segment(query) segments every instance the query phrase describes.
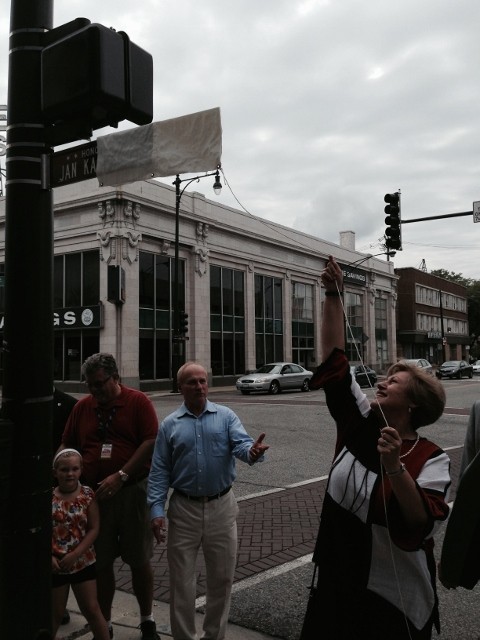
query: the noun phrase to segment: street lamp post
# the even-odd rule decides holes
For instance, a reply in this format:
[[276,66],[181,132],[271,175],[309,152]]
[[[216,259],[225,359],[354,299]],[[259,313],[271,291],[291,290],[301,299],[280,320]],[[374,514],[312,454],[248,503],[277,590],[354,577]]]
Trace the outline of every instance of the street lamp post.
[[[179,220],[180,204],[181,198],[186,188],[193,182],[209,176],[215,176],[213,188],[216,195],[221,193],[222,185],[220,181],[219,170],[218,166],[216,171],[191,178],[181,179],[178,173],[173,184],[176,190],[175,211],[175,238],[173,300],[173,315],[171,363],[172,363],[172,393],[178,392],[177,379],[177,374],[178,370],[185,360],[185,343],[187,338],[180,330],[180,308],[179,304],[180,298],[179,259]],[[184,187],[180,188],[181,183],[186,183]]]
[[439,289],[439,302],[440,320],[441,328],[442,350],[442,358],[443,358],[442,362],[446,362],[446,344],[447,342],[444,329],[444,318],[443,314],[442,295],[442,291],[443,290]]

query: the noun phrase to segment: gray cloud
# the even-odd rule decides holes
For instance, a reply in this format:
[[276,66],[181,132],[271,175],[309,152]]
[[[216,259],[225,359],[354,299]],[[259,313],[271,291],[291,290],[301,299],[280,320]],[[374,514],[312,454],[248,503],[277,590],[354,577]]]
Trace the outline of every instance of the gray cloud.
[[[55,2],[55,27],[80,15],[128,33],[132,40],[154,55],[155,121],[218,106],[222,110],[224,171],[237,198],[250,213],[337,242],[340,230],[351,229],[357,233],[357,248],[373,253],[384,230],[383,194],[401,188],[404,219],[471,210],[473,200],[480,199],[480,153],[478,148],[480,83],[478,77],[480,5],[477,0],[404,0],[397,4],[382,0],[295,0],[201,0],[145,0],[136,4],[122,0]],[[429,269],[446,268],[480,279],[478,260],[480,226],[467,217],[403,225],[404,251],[395,258],[397,266],[418,266],[424,258]],[[4,14],[0,19],[4,55],[0,55],[0,103],[7,101],[8,20]],[[225,187],[220,201],[237,208],[237,202]],[[207,179],[194,186],[213,198]]]

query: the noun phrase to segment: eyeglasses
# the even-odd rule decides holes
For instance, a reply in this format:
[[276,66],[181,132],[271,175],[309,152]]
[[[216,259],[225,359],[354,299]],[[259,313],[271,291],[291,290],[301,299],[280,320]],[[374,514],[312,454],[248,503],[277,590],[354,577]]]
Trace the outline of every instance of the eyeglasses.
[[107,382],[112,378],[112,375],[109,376],[103,380],[99,381],[85,381],[86,386],[91,389],[95,389],[97,390],[102,389]]

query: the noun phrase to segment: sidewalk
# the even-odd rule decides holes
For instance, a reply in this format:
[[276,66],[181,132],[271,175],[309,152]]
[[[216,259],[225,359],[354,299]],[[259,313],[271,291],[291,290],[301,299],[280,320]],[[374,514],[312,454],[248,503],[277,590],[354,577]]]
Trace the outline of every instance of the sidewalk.
[[[129,593],[117,590],[115,595],[112,619],[114,634],[114,640],[140,640],[141,636],[139,626],[138,606],[135,597]],[[79,613],[78,605],[72,593],[70,593],[68,604],[71,619],[69,624],[60,627],[57,635],[68,640],[75,640],[80,639],[91,640],[92,635],[86,626],[85,618]],[[157,626],[157,630],[163,640],[172,637],[169,622],[169,605],[155,600],[153,608],[153,613]],[[271,636],[247,629],[233,624],[228,624],[227,640],[271,640]],[[197,614],[197,631],[201,630],[203,614]]]
[[[313,552],[325,487],[324,479],[263,494],[239,499],[238,534],[238,556],[234,582],[240,585],[244,579],[256,577],[303,557]],[[115,567],[117,590],[115,595],[112,619],[114,631],[114,640],[140,640],[138,608],[133,594],[129,567],[117,560]],[[161,639],[172,638],[169,623],[169,586],[168,567],[164,546],[156,546],[152,562],[154,570],[154,604],[153,613]],[[85,619],[80,614],[74,596],[70,595],[68,606],[71,616],[71,624],[60,627],[57,636],[70,640],[81,638],[91,640],[92,634],[85,628]],[[271,640],[273,636],[234,624],[228,624],[227,640]],[[273,591],[272,580],[266,580],[262,584],[263,593],[270,605],[276,603],[275,611],[279,619],[288,615],[287,607],[283,607],[278,597]],[[452,483],[453,492],[449,499],[454,500],[458,477],[462,448],[450,451]],[[200,553],[197,569],[197,597],[205,594],[205,569],[202,556]],[[247,624],[267,626],[261,614],[259,618],[247,620]],[[197,612],[197,632],[201,631],[203,614]],[[286,628],[286,620],[281,620],[276,630]],[[306,590],[303,584],[302,591],[306,596]],[[302,612],[306,603],[301,603]]]

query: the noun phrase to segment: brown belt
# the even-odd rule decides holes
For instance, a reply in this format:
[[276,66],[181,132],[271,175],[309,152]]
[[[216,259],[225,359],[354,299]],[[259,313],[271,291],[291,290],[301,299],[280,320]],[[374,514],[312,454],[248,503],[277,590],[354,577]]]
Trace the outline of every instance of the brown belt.
[[232,487],[230,486],[216,494],[208,496],[197,496],[189,495],[180,490],[176,489],[175,488],[175,492],[179,494],[185,498],[189,500],[201,502],[205,503],[219,498],[225,495],[230,491]]

